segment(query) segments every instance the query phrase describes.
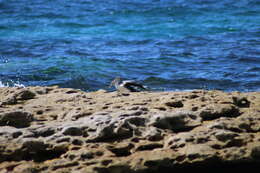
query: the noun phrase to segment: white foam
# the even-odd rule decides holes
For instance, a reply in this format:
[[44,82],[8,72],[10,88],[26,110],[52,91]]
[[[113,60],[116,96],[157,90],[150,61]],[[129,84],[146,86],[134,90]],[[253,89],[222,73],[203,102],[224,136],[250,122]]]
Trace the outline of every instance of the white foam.
[[8,84],[9,83],[5,84],[1,81],[0,82],[0,87],[16,87],[23,88],[26,86],[18,82],[16,83],[12,81],[12,85]]
[[25,88],[25,85],[18,83],[16,84],[15,82],[14,87],[19,87],[22,88],[20,87]]
[[5,86],[0,80],[0,87],[5,87]]

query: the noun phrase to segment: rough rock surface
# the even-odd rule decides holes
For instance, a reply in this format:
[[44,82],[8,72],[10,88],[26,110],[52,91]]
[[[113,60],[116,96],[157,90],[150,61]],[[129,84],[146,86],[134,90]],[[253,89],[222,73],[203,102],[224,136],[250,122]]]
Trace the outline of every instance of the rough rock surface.
[[25,172],[29,173],[42,172],[127,173],[135,173],[167,171],[194,169],[222,169],[259,168],[260,162],[260,92],[254,92],[246,93],[196,90],[188,92],[143,92],[120,96],[115,92],[107,92],[103,90],[88,93],[77,90],[54,87],[29,87],[27,88],[0,88],[0,173],[15,172]]

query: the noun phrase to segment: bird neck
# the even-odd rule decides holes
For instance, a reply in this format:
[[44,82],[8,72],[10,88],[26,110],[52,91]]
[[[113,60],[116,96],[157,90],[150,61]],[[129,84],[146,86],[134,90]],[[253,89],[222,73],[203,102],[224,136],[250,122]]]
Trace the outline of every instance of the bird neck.
[[115,88],[117,89],[119,86],[119,81],[117,79],[114,83]]

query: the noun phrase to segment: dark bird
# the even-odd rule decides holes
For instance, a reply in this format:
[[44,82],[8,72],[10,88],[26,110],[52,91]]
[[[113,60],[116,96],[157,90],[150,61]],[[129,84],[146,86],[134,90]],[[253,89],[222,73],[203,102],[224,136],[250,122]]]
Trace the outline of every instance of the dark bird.
[[143,84],[140,84],[133,80],[123,80],[119,77],[117,77],[111,82],[110,87],[114,86],[119,93],[130,92],[138,92],[143,91],[148,89],[147,87],[142,85]]

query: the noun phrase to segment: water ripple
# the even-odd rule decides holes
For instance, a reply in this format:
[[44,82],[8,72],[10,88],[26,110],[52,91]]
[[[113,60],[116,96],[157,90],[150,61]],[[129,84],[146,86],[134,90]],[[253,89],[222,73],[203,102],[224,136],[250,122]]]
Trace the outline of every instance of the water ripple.
[[259,29],[260,11],[259,2],[254,0],[245,0],[241,1],[233,0],[214,1],[208,0],[179,0],[175,1],[167,0],[125,0],[109,1],[101,0],[93,1],[89,0],[67,1],[56,0],[50,1],[39,0],[35,1],[22,0],[18,1],[5,1],[0,1],[0,83],[9,84],[18,82],[27,85],[52,85],[57,84],[63,87],[80,88],[86,90],[95,90],[101,88],[106,88],[108,83],[116,76],[121,76],[126,79],[136,79],[157,90],[178,90],[203,88],[208,89],[234,90],[247,91],[260,89],[260,82]]

